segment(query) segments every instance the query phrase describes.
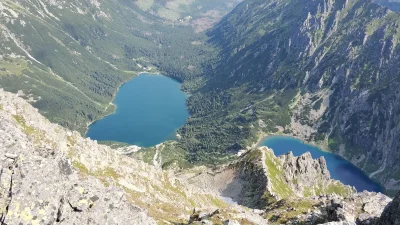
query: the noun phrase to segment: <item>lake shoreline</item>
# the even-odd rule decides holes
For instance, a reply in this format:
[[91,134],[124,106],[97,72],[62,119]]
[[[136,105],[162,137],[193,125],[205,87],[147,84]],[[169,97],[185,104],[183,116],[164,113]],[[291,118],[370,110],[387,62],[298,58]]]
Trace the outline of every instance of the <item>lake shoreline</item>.
[[117,110],[117,105],[114,104],[117,94],[123,85],[124,85],[133,79],[134,79],[143,74],[148,74],[161,75],[163,75],[158,72],[143,71],[141,72],[136,72],[134,76],[129,79],[128,79],[119,85],[116,90],[113,94],[112,99],[104,111],[105,112],[107,111],[108,107],[113,106],[115,107],[113,111],[109,113],[105,114],[98,119],[97,119],[86,124],[86,128],[84,134],[83,134],[87,139],[87,134],[89,130],[89,127],[94,123],[101,120],[110,115],[114,114]]
[[121,85],[114,97],[113,102],[117,107],[113,110],[109,109],[101,119],[94,121],[87,126],[87,130],[85,136],[94,140],[103,141],[113,141],[125,143],[129,145],[137,145],[143,147],[151,147],[155,144],[161,143],[167,140],[177,140],[177,131],[186,121],[189,115],[186,103],[188,95],[181,90],[182,83],[168,76],[163,75],[159,73],[146,72],[142,72],[128,81]]
[[310,142],[303,139],[299,137],[295,136],[291,134],[281,133],[265,133],[267,134],[262,134],[258,139],[255,145],[255,147],[261,147],[261,145],[264,141],[266,139],[269,137],[276,136],[282,136],[289,137],[301,140],[304,144],[307,144],[318,148],[325,152],[331,153],[339,156],[343,158],[345,158],[344,157],[332,152],[333,151],[327,150],[325,149],[328,148],[326,145],[319,144],[315,142]]
[[[136,73],[136,75],[135,75],[129,79],[119,85],[116,90],[113,94],[112,99],[104,111],[106,112],[109,106],[114,106],[114,110],[111,112],[103,115],[97,119],[93,121],[87,123],[86,126],[85,132],[83,134],[84,137],[87,137],[87,133],[89,129],[90,126],[94,123],[101,120],[110,115],[114,114],[117,110],[117,105],[114,104],[115,98],[121,87],[133,79],[134,79],[144,74],[157,75],[164,76],[172,79],[182,84],[183,82],[179,80],[169,76],[161,74],[158,70],[157,70],[153,72],[149,71],[144,71]],[[181,90],[187,95],[188,99],[191,95],[191,93]],[[177,131],[176,134],[178,134]]]
[[381,188],[382,193],[386,193],[386,189],[385,186],[376,180],[370,177],[363,169],[356,165],[352,162],[344,157],[329,150],[325,150],[326,146],[321,145],[314,142],[310,142],[303,139],[299,137],[291,135],[292,134],[276,133],[269,133],[271,134],[267,134],[261,135],[256,144],[256,147],[260,147],[265,146],[261,144],[264,143],[266,139],[273,137],[286,137],[295,139],[299,140],[303,144],[308,145],[312,147],[318,148],[320,151],[331,154],[334,156],[339,157],[349,163],[353,166],[357,168],[367,177],[373,182]]

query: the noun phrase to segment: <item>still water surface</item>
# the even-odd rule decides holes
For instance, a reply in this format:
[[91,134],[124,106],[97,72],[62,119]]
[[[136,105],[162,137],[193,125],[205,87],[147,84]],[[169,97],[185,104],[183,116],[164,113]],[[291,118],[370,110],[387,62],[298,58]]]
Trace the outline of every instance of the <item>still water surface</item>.
[[103,141],[112,141],[123,142],[144,147],[150,147],[168,140],[172,140],[176,139],[176,130],[184,124],[189,115],[186,105],[187,95],[181,91],[179,82],[165,76],[150,74],[143,74],[124,84],[119,90],[113,103],[117,106],[116,112],[90,125],[87,136],[94,140]]

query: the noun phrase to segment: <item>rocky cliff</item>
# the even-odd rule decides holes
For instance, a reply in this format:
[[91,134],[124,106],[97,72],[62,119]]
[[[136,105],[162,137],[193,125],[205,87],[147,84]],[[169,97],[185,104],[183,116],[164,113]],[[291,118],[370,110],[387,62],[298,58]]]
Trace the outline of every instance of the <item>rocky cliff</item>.
[[[324,159],[313,160],[309,152],[295,158],[291,152],[285,155],[278,157],[274,155],[273,150],[266,147],[263,147],[258,149],[247,152],[241,158],[233,167],[237,168],[238,178],[245,181],[248,187],[243,187],[242,191],[238,196],[238,202],[245,205],[250,205],[255,204],[265,206],[280,200],[296,197],[301,198],[311,196],[317,196],[321,194],[334,194],[342,196],[347,196],[355,192],[352,188],[344,185],[337,181],[331,179]],[[255,188],[257,185],[264,187],[264,192],[261,192],[254,196],[254,199],[246,199],[251,195],[248,193],[256,193],[263,189]]]
[[400,193],[398,193],[391,203],[388,204],[384,210],[377,224],[380,225],[396,225],[400,224]]
[[377,221],[385,207],[392,200],[383,194],[367,192],[357,193],[354,189],[339,182],[331,179],[324,159],[322,158],[316,160],[312,159],[309,153],[296,157],[291,153],[278,157],[274,155],[272,150],[265,147],[250,150],[241,156],[237,161],[213,170],[204,168],[202,173],[197,170],[195,174],[184,173],[184,177],[201,190],[212,190],[222,196],[227,197],[238,204],[251,208],[268,220],[270,224],[321,224],[335,221],[341,224],[371,224]]
[[[302,222],[308,224],[318,224],[333,221],[345,221],[353,223],[367,223],[370,221],[375,221],[380,215],[384,207],[391,199],[381,194],[371,193],[366,192],[362,193],[356,193],[354,189],[330,178],[324,158],[313,160],[309,152],[295,158],[291,152],[281,156],[276,157],[271,149],[263,147],[256,150],[247,152],[234,167],[238,168],[238,177],[244,184],[240,194],[232,198],[242,204],[253,208],[256,202],[258,208],[265,209],[264,216],[269,219],[271,224],[296,224]],[[258,172],[253,168],[261,168],[262,173]],[[260,186],[265,188],[260,190]]]

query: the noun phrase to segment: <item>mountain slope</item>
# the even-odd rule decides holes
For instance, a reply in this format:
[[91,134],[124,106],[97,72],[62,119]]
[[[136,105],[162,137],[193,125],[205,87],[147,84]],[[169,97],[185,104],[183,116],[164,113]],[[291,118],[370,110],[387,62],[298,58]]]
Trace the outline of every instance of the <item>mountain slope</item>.
[[400,224],[400,216],[398,212],[400,209],[400,193],[398,193],[391,203],[388,204],[385,208],[377,224],[380,225]]
[[[194,95],[189,105],[193,113],[193,117],[183,129],[184,136],[188,137],[186,145],[192,150],[194,159],[198,160],[205,156],[197,153],[203,151],[226,153],[232,150],[238,150],[255,143],[260,135],[283,132],[294,135],[326,147],[350,160],[383,184],[388,189],[396,190],[399,186],[399,175],[400,168],[397,162],[400,156],[399,129],[400,94],[398,90],[399,82],[399,66],[400,15],[367,0],[343,1],[312,1],[294,0],[288,1],[244,1],[209,32],[210,43],[220,49],[220,61],[207,85],[198,93]],[[193,127],[200,129],[208,127],[202,131],[192,132]],[[197,139],[197,143],[188,139]]]

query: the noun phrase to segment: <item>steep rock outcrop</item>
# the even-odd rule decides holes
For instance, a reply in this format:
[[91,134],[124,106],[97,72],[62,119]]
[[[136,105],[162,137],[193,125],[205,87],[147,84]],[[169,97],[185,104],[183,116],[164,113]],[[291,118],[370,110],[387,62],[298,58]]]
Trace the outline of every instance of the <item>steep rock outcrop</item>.
[[291,152],[278,157],[274,155],[273,150],[265,147],[247,151],[234,163],[219,171],[220,175],[229,170],[232,177],[226,185],[220,187],[222,195],[230,197],[239,204],[243,204],[252,208],[262,209],[264,217],[268,219],[271,224],[296,224],[300,223],[315,224],[337,221],[344,224],[370,224],[375,222],[380,216],[385,206],[390,202],[390,198],[380,193],[366,192],[357,193],[355,189],[330,178],[324,158],[313,159],[308,152],[296,158]]
[[309,153],[296,157],[291,153],[278,157],[274,155],[273,150],[266,147],[260,147],[260,148],[249,150],[241,156],[234,162],[215,169],[204,168],[199,171],[197,167],[192,173],[185,172],[179,176],[186,179],[200,190],[210,190],[221,195],[229,198],[235,203],[255,209],[262,209],[281,200],[308,197],[316,197],[320,195],[335,194],[338,196],[346,197],[356,192],[352,187],[344,185],[338,181],[331,179],[323,158],[314,160]]
[[390,202],[390,198],[380,193],[366,192],[362,192],[360,193],[354,193],[346,197],[339,196],[334,194],[309,197],[285,199],[268,206],[265,210],[265,217],[268,218],[271,224],[296,224],[300,223],[309,224],[320,224],[332,222],[339,224],[374,224],[379,218],[386,205]]
[[382,214],[380,218],[377,223],[377,225],[399,225],[400,223],[400,191],[393,200],[392,202],[387,205]]
[[284,173],[285,179],[294,191],[297,194],[301,193],[299,197],[305,196],[309,196],[318,195],[324,193],[328,194],[331,193],[335,193],[340,194],[345,196],[355,191],[350,188],[343,185],[340,182],[330,179],[330,175],[327,167],[325,159],[322,157],[318,159],[314,160],[309,152],[306,153],[298,157],[293,156],[292,152],[291,152],[277,158],[281,161]]
[[249,188],[243,188],[240,196],[247,196],[238,202],[244,201],[244,205],[247,205],[245,199],[251,196],[258,201],[249,201],[252,203],[258,202],[259,205],[267,205],[275,201],[292,197],[303,197],[316,196],[322,194],[335,194],[343,196],[347,196],[355,192],[353,188],[344,185],[338,181],[330,179],[329,173],[327,169],[325,159],[321,158],[316,160],[312,159],[311,154],[306,153],[298,157],[293,156],[291,152],[278,157],[275,156],[273,150],[266,147],[262,147],[245,153],[233,166],[237,169],[238,177],[246,183]]
[[[44,119],[29,105],[13,95],[0,91],[0,103],[1,107],[0,120],[0,135],[1,195],[0,212],[2,216],[1,221],[7,224],[50,224],[54,223],[69,224],[93,223],[98,224],[122,224],[126,221],[135,221],[139,224],[156,224],[146,211],[130,203],[122,188],[115,185],[104,186],[102,182],[94,177],[77,171],[77,168],[83,169],[84,164],[77,161],[71,161],[67,155],[70,148],[67,139],[72,137],[56,125],[51,124]],[[95,143],[76,139],[87,146],[86,150],[94,155],[99,154],[102,150],[95,148]],[[107,174],[102,174],[106,180]],[[112,153],[107,155],[112,158]]]

